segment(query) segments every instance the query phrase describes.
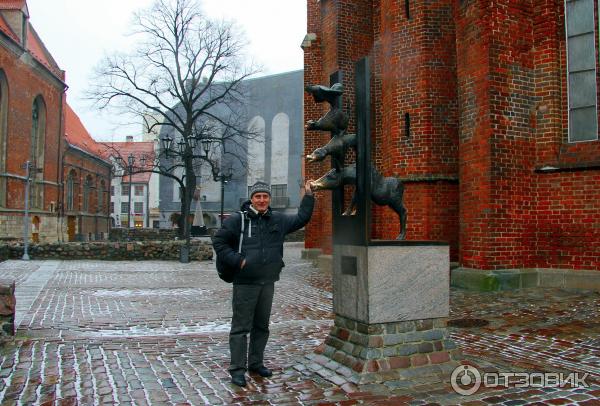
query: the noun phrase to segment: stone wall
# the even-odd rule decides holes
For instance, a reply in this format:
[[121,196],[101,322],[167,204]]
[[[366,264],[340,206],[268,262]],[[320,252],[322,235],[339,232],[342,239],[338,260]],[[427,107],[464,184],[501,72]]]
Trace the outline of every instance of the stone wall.
[[15,332],[14,319],[15,321],[15,306],[16,302],[15,297],[15,281],[0,280],[0,340],[14,336]]
[[[180,247],[184,245],[184,241],[151,241],[149,242],[75,242],[59,244],[33,244],[29,246],[29,254],[32,259],[60,259],[75,260],[79,259],[100,260],[179,260]],[[208,260],[213,258],[212,244],[202,241],[192,241],[189,260]],[[21,258],[23,254],[23,246],[19,243],[11,243],[7,244],[0,244],[0,253],[8,251],[8,258],[13,259]]]
[[174,241],[178,233],[178,229],[150,229],[146,228],[142,229],[115,228],[110,230],[109,240],[112,241]]
[[[34,216],[38,216],[40,220],[39,233],[38,233],[40,241],[45,242],[54,242],[59,240],[59,234],[64,227],[60,223],[60,219],[54,214],[40,213],[33,211],[35,212],[30,213],[30,220],[29,233],[31,239],[33,231],[32,221]],[[23,237],[23,230],[24,226],[22,213],[21,215],[6,213],[0,215],[0,236],[4,237],[22,239]]]

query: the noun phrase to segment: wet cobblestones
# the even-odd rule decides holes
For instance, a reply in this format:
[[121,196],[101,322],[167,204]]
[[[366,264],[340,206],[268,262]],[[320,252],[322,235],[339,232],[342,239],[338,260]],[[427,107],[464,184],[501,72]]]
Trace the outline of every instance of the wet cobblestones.
[[[576,292],[554,289],[496,293],[474,293],[453,291],[451,295],[452,318],[484,318],[490,325],[477,328],[451,329],[452,337],[463,352],[467,363],[475,365],[482,371],[532,371],[589,373],[589,388],[483,388],[473,395],[466,397],[456,394],[447,379],[426,378],[357,386],[345,381],[343,376],[324,376],[305,367],[306,358],[327,336],[332,325],[331,280],[300,259],[300,245],[292,244],[286,247],[286,266],[281,281],[277,284],[266,363],[276,373],[271,379],[251,375],[246,389],[230,385],[227,370],[231,286],[219,280],[211,262],[184,264],[173,262],[122,262],[62,261],[25,313],[14,341],[0,348],[0,398],[2,405],[142,405],[293,404],[352,405],[356,404],[393,405],[457,404],[476,405],[567,404],[600,405],[600,295],[595,292]],[[0,278],[7,277],[17,280],[17,297],[27,294],[25,281],[38,270],[43,261],[8,261],[0,264]]]

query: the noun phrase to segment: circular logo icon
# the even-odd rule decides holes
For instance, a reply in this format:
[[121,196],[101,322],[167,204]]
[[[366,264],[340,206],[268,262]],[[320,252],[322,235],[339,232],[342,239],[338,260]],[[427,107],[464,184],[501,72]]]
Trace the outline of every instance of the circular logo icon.
[[468,396],[477,392],[480,387],[482,382],[481,375],[477,368],[469,365],[461,365],[454,369],[450,379],[451,385],[455,392],[464,396]]

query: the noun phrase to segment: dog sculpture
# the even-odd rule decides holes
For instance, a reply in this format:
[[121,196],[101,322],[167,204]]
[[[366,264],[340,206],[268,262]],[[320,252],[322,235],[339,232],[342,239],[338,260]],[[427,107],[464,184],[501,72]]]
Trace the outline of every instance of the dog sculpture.
[[325,146],[315,149],[311,154],[306,156],[306,159],[310,162],[315,162],[322,161],[327,155],[331,155],[340,165],[343,160],[345,151],[349,147],[356,147],[356,134],[343,134],[334,136]]

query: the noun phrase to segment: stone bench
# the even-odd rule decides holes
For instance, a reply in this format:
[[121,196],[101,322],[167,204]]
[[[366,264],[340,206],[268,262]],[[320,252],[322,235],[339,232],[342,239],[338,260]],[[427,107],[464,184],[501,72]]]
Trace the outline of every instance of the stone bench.
[[15,282],[12,280],[0,279],[0,340],[11,338],[15,335],[15,306],[16,302],[15,295]]

